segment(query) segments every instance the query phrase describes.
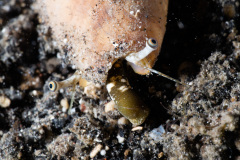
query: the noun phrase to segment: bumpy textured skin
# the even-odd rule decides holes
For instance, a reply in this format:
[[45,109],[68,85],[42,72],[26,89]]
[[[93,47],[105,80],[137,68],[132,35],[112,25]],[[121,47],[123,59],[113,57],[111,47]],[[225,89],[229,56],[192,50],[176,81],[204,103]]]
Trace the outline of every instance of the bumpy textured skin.
[[40,9],[41,20],[52,28],[53,34],[59,44],[63,46],[67,47],[70,60],[81,72],[83,78],[103,84],[106,82],[108,72],[112,65],[117,59],[122,58],[132,52],[137,52],[141,50],[145,47],[147,38],[153,38],[157,40],[159,45],[157,50],[153,52],[144,60],[151,69],[154,64],[160,51],[162,41],[164,36],[166,24],[168,0],[38,0],[38,4]]

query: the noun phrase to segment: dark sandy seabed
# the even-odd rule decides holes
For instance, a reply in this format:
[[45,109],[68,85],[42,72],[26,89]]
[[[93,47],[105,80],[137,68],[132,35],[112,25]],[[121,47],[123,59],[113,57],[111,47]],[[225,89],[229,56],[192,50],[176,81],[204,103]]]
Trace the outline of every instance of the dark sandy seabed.
[[240,159],[240,131],[239,127],[240,105],[240,36],[238,32],[240,28],[239,6],[240,1],[234,0],[170,0],[167,29],[160,56],[154,68],[189,84],[184,87],[156,75],[150,75],[149,77],[136,75],[129,71],[129,81],[142,98],[151,107],[151,113],[142,127],[132,132],[133,125],[123,120],[117,110],[105,111],[105,106],[110,100],[105,87],[95,88],[98,98],[91,98],[87,91],[80,87],[76,87],[73,107],[68,115],[66,100],[70,103],[73,92],[73,88],[64,89],[57,93],[49,92],[47,85],[50,80],[63,80],[75,72],[64,60],[65,54],[56,45],[51,36],[51,30],[39,23],[38,15],[32,8],[32,0],[0,0],[0,159],[12,160],[17,159],[42,159],[69,159],[73,160],[82,159],[133,159],[137,160],[154,159]]

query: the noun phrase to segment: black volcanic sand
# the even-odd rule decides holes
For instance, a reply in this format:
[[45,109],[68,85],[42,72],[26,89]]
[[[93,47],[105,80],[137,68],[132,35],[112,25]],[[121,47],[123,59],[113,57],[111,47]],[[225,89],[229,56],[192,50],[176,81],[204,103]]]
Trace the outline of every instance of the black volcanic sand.
[[[105,113],[105,105],[111,100],[104,86],[95,89],[97,98],[89,96],[87,91],[80,87],[63,89],[56,93],[50,92],[47,86],[51,80],[64,80],[75,72],[71,65],[66,63],[65,57],[66,53],[59,48],[51,37],[51,29],[39,22],[38,15],[33,8],[33,2],[29,0],[0,0],[0,125],[0,158],[9,160],[18,159],[69,159],[74,160],[83,159],[140,159],[239,159],[240,141],[239,119],[240,113],[240,36],[238,32],[240,26],[239,9],[239,1],[231,0],[170,0],[166,35],[162,47],[162,51],[154,68],[188,84],[183,86],[156,75],[144,76],[135,75],[130,69],[128,74],[130,83],[151,109],[149,117],[139,130],[132,131],[133,126],[129,123],[120,124],[119,120],[121,116],[116,109]],[[66,105],[59,103],[64,99],[70,103],[73,92],[75,93],[73,106],[69,114],[66,110]],[[160,133],[158,126],[164,127],[165,133]]]

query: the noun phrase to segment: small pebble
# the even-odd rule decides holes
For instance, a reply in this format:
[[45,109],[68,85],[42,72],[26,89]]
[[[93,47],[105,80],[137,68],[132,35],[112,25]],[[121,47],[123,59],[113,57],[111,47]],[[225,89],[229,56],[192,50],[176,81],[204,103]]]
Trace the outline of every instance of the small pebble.
[[90,158],[93,158],[99,153],[103,146],[101,144],[97,144],[99,145],[95,146],[95,148],[91,151],[90,156]]
[[122,117],[118,119],[118,125],[127,125],[129,123],[128,119],[124,118],[126,117]]
[[37,91],[35,90],[33,90],[32,93],[34,96],[37,96]]
[[35,150],[34,153],[35,156],[39,156],[41,154],[41,150]]
[[8,98],[4,96],[0,96],[0,105],[1,107],[6,108],[10,106],[11,102],[12,101]]
[[65,112],[68,110],[69,106],[69,104],[67,98],[62,99],[60,102],[61,107],[62,105],[62,111]]
[[108,151],[110,148],[107,146],[105,146],[105,150]]
[[163,155],[163,152],[160,152],[158,155],[158,157],[159,159],[163,157],[164,153]]
[[119,143],[123,143],[125,139],[124,137],[121,137],[118,133],[117,138]]
[[131,132],[132,131],[142,130],[144,128],[142,126],[139,126],[132,128]]
[[129,155],[130,151],[130,149],[126,149],[124,152],[124,156],[127,157]]
[[82,98],[79,100],[80,107],[79,105],[79,107],[81,112],[82,112],[86,113],[91,112],[90,108],[94,108],[93,107],[91,103],[89,103]]
[[106,155],[106,150],[101,150],[100,153],[103,157],[104,156]]
[[38,129],[40,130],[38,130],[40,134],[44,134],[45,132],[43,128],[42,127]]
[[106,113],[110,111],[112,111],[116,108],[114,108],[115,104],[113,100],[111,101],[106,104],[105,105],[105,111]]

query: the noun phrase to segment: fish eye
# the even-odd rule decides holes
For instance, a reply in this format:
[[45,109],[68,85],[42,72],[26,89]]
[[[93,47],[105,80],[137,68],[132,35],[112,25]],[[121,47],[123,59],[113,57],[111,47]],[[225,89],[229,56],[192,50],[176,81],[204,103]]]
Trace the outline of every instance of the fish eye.
[[149,46],[153,48],[157,48],[158,44],[157,40],[153,39],[155,38],[150,38],[147,42]]
[[52,82],[49,82],[48,86],[51,91],[56,91],[57,87],[57,83],[54,81],[50,81]]

